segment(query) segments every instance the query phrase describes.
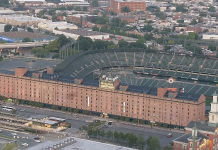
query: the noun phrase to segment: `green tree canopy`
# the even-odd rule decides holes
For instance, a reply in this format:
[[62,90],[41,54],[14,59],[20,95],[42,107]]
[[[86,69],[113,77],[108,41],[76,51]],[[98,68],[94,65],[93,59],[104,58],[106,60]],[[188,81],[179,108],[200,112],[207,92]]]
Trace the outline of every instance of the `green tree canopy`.
[[60,44],[57,38],[56,40],[55,40],[51,42],[47,45],[46,45],[45,49],[47,49],[49,51],[58,51],[60,47]]
[[37,57],[45,58],[46,57],[49,55],[49,51],[48,50],[41,47],[37,47],[39,48],[33,48],[31,51],[32,55],[33,54]]
[[212,12],[216,12],[216,8],[214,6],[210,5],[208,11]]
[[76,11],[81,11],[81,7],[78,6],[73,9]]
[[195,19],[193,19],[190,24],[190,25],[194,25],[198,23]]
[[85,5],[83,8],[83,11],[87,11],[88,9]]
[[173,147],[169,145],[170,146],[167,146],[163,147],[163,150],[173,150]]
[[16,25],[15,27],[13,27],[11,31],[14,32],[18,31],[18,29]]
[[22,42],[31,42],[31,39],[27,37],[23,39]]
[[98,17],[93,19],[93,22],[96,24],[106,24],[108,21],[109,20],[108,17],[104,16],[100,17]]
[[27,30],[29,32],[34,32],[32,28],[28,27]]
[[177,5],[176,8],[176,12],[187,12],[189,10],[185,9],[185,5],[183,4],[179,5]]
[[9,0],[0,0],[0,7],[9,7]]
[[12,27],[12,25],[8,24],[7,23],[4,27],[4,32],[8,32],[11,31]]
[[92,39],[87,37],[79,36],[78,41],[78,42],[82,44],[80,44],[80,49],[84,51],[85,51],[89,50],[92,46],[93,41],[92,40]]
[[119,40],[118,42],[119,48],[124,48],[128,47],[128,45],[129,43],[123,40]]
[[136,140],[137,147],[141,150],[142,150],[145,144],[145,142],[144,138],[142,134],[139,134],[137,137],[137,142]]
[[65,45],[70,42],[70,38],[69,40],[65,35],[61,34],[62,35],[59,35],[58,41],[60,45],[61,48],[64,44]]
[[106,134],[107,139],[108,138],[112,138],[113,137],[113,133],[110,129]]
[[140,30],[150,32],[155,29],[151,26],[153,25],[148,24],[146,25]]
[[95,1],[92,1],[92,6],[94,7],[98,7],[99,5],[97,0],[93,0]]
[[160,143],[158,138],[154,136],[148,136],[150,137],[146,140],[147,148],[148,146],[147,150],[161,150],[161,148]]
[[127,13],[131,11],[129,7],[125,6],[126,7],[122,7],[122,11],[123,13]]

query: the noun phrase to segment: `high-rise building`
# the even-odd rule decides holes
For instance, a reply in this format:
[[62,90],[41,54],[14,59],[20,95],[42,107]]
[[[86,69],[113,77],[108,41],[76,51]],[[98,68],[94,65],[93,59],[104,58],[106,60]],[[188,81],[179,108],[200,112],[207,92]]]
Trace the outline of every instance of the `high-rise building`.
[[141,0],[111,0],[110,3],[110,11],[116,12],[118,14],[122,12],[122,8],[124,7],[128,7],[132,12],[141,11],[146,11],[146,2]]

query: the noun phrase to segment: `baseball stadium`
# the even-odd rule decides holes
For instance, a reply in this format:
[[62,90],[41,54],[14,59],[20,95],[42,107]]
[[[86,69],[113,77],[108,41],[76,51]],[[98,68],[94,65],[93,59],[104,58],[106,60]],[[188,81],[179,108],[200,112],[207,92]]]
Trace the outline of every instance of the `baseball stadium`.
[[17,67],[14,72],[1,69],[0,72],[1,95],[7,97],[14,99],[18,99],[43,103],[48,107],[55,106],[63,106],[69,108],[78,109],[81,111],[85,110],[102,116],[106,115],[110,117],[123,117],[133,119],[147,123],[151,122],[156,122],[167,125],[174,128],[182,128],[187,125],[190,121],[200,121],[205,120],[205,106],[207,97],[211,97],[217,89],[218,74],[218,64],[217,59],[177,54],[173,54],[155,51],[150,51],[142,49],[107,49],[102,50],[96,50],[83,52],[69,57],[52,69],[50,66],[47,70],[37,71],[28,70],[28,68],[22,67]]

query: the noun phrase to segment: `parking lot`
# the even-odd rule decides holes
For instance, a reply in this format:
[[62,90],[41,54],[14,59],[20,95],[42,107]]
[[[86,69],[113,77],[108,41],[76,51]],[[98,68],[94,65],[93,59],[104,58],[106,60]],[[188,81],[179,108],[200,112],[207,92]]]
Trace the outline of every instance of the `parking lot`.
[[0,69],[11,71],[15,71],[13,70],[17,67],[25,67],[29,69],[27,70],[32,70],[44,68],[49,67],[51,67],[61,62],[56,61],[46,60],[39,59],[35,60],[31,59],[19,58],[21,59],[9,59],[4,61],[0,63]]

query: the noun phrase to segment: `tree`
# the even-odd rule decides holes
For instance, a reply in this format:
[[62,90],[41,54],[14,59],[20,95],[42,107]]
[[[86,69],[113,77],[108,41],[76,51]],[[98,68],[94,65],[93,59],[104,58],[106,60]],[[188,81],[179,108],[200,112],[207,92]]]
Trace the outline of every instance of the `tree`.
[[130,133],[127,138],[127,139],[129,142],[129,146],[137,145],[136,144],[137,138],[134,133]]
[[169,145],[170,146],[167,146],[163,147],[163,150],[173,150],[173,147]]
[[193,19],[190,24],[190,25],[194,25],[198,23],[195,19]]
[[73,112],[73,108],[68,108],[68,112]]
[[129,7],[125,6],[126,7],[122,7],[122,11],[123,13],[127,13],[131,11]]
[[62,106],[61,109],[62,111],[66,111],[68,109],[66,107]]
[[46,45],[45,49],[47,49],[49,51],[54,51],[52,52],[57,51],[58,51],[60,47],[60,43],[59,42],[58,39],[55,40],[51,42],[50,41],[48,45]]
[[120,136],[119,138],[119,134],[116,130],[114,133],[114,138],[117,140],[119,140]]
[[129,43],[125,41],[122,39],[123,40],[119,40],[118,43],[119,48],[124,48],[128,47],[128,45]]
[[99,136],[104,137],[105,137],[105,133],[106,134],[104,130],[100,130],[102,131],[99,131]]
[[48,50],[43,48],[44,47],[36,47],[38,48],[33,48],[31,51],[31,53],[35,55],[36,57],[43,58],[47,57],[49,55],[49,51]]
[[62,35],[59,35],[58,41],[60,45],[61,48],[64,44],[65,45],[70,42],[70,38],[69,40],[65,35],[61,34]]
[[106,133],[106,137],[109,138],[113,137],[113,132],[110,130]]
[[80,49],[84,51],[85,51],[89,50],[92,46],[92,42],[93,43],[92,39],[87,37],[79,36],[78,41],[80,45]]
[[208,49],[212,51],[216,51],[216,49],[217,49],[215,44],[210,44],[208,47]]
[[158,138],[154,136],[148,136],[150,137],[146,140],[147,148],[148,146],[147,150],[160,150],[161,148],[160,143]]
[[7,23],[4,27],[4,32],[8,32],[11,31],[12,27],[12,25],[8,24]]
[[81,11],[81,7],[78,6],[73,9],[76,11]]
[[27,37],[23,39],[22,42],[31,42],[31,39]]
[[18,31],[18,29],[16,25],[15,27],[13,27],[11,31],[14,32]]
[[83,11],[87,11],[88,9],[85,5],[83,8]]
[[119,139],[123,141],[125,140],[125,136],[123,132],[119,132]]
[[176,12],[187,12],[189,10],[185,9],[185,5],[183,4],[179,5],[177,5],[176,8]]
[[93,19],[93,22],[96,24],[105,24],[109,21],[108,17],[104,16],[100,17],[98,17]]
[[92,1],[92,6],[94,7],[98,7],[99,5],[97,0],[93,0],[95,1]]
[[33,33],[34,32],[32,28],[28,27],[27,30],[28,32],[32,32]]
[[0,7],[9,7],[9,0],[0,0]]
[[208,10],[208,11],[212,12],[216,12],[216,8],[215,7],[211,5]]
[[139,149],[143,149],[144,145],[145,145],[145,141],[143,135],[141,134],[140,133],[137,137],[137,141],[136,142],[137,146]]
[[207,12],[201,12],[200,11],[199,16],[204,17],[208,16],[207,15]]
[[194,39],[198,40],[199,37],[197,36],[199,35],[193,32],[190,32],[188,35],[188,39]]
[[153,25],[148,24],[146,25],[140,30],[150,32],[155,29],[151,26]]

